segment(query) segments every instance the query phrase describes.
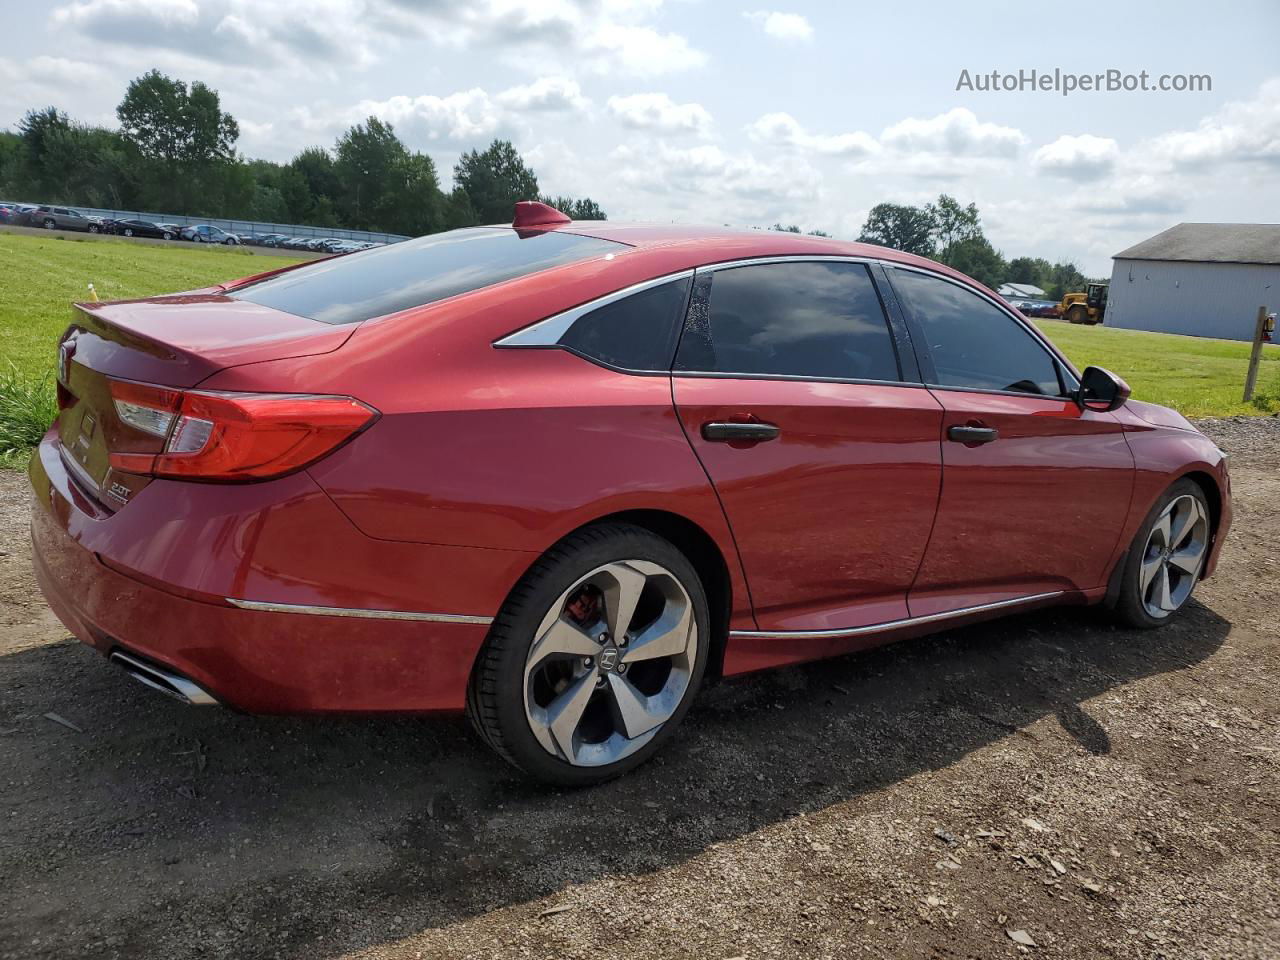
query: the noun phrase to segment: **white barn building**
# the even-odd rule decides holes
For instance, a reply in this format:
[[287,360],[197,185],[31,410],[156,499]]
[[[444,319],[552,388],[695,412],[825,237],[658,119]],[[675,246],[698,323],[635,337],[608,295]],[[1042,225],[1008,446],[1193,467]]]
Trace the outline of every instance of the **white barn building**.
[[1181,223],[1115,255],[1104,322],[1106,326],[1207,337],[1250,341],[1253,335],[1259,305],[1273,312],[1280,310],[1280,224]]

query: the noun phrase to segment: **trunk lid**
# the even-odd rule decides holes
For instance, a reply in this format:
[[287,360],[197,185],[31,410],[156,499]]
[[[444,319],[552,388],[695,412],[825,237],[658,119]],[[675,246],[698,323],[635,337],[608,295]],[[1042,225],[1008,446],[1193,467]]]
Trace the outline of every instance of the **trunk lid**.
[[111,469],[108,453],[160,453],[165,437],[148,433],[121,419],[110,387],[113,380],[132,381],[178,389],[191,388],[221,370],[248,363],[331,352],[344,344],[358,325],[338,327],[214,293],[196,293],[133,301],[75,304],[73,321],[60,342],[57,371],[59,412],[58,428],[64,461],[81,486],[109,509],[118,509],[150,479]]

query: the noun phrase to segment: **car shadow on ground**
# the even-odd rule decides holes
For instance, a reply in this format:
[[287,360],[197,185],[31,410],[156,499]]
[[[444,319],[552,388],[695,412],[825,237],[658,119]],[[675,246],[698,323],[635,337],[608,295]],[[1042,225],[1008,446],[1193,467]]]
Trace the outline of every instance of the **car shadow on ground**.
[[[1193,666],[1219,649],[1231,624],[1195,602],[1173,626],[1152,633],[1115,629],[1093,610],[1063,609],[1024,615],[821,663],[721,683],[705,690],[677,737],[653,762],[613,784],[580,791],[549,789],[523,778],[486,751],[457,718],[260,718],[182,707],[144,691],[88,650],[73,644],[46,646],[0,658],[0,674],[10,703],[0,750],[18,806],[0,827],[0,882],[13,891],[11,920],[0,920],[0,941],[40,917],[44,934],[37,955],[60,956],[96,943],[100,954],[186,956],[234,945],[235,956],[327,956],[384,942],[606,876],[656,870],[682,862],[714,844],[941,767],[1051,715],[1068,735],[1053,747],[1106,755],[1112,747],[1106,729],[1090,714],[1086,701],[1135,679]],[[79,734],[42,718],[48,710],[78,724]]]

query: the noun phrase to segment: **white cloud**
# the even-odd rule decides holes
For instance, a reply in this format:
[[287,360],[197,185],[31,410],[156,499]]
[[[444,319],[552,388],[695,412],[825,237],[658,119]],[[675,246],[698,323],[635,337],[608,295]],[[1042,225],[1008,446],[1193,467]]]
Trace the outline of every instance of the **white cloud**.
[[518,67],[547,61],[577,63],[594,72],[653,76],[702,66],[707,57],[683,35],[654,25],[663,0],[552,0],[537,4],[522,4],[509,0],[473,0],[464,4],[436,0],[270,0],[73,0],[53,9],[53,26],[104,43],[149,51],[176,50],[216,64],[293,67],[316,73],[333,73],[350,66],[369,66],[410,38],[466,50],[496,50]]
[[954,157],[1014,157],[1026,140],[1025,136],[1015,128],[979,121],[973,112],[965,108],[957,107],[931,118],[908,118],[885,129],[880,138],[884,145],[904,152],[936,154]]
[[1117,143],[1114,139],[1085,134],[1080,136],[1063,135],[1056,140],[1039,148],[1033,156],[1033,164],[1039,171],[1079,181],[1097,180],[1110,174],[1114,168],[1120,151]]
[[813,27],[803,15],[774,11],[753,11],[742,14],[749,20],[755,23],[768,35],[784,41],[807,41],[813,39]]
[[660,143],[655,149],[621,146],[613,152],[614,159],[621,162],[621,179],[628,184],[644,189],[668,204],[674,195],[697,197],[699,204],[723,222],[750,222],[752,215],[766,219],[775,217],[798,201],[813,201],[821,191],[822,177],[817,171],[803,163],[772,164],[759,161],[749,153],[733,154],[711,144],[678,149]]
[[[68,112],[74,119],[84,122],[104,121],[114,126],[114,115],[110,113],[115,101],[100,95],[106,88],[108,74],[99,64],[41,54],[34,57],[17,59],[0,57],[0,129],[16,121],[29,110],[52,105]],[[86,110],[87,101],[93,103],[94,111]],[[99,110],[107,116],[99,117],[92,114]]]
[[287,65],[330,71],[342,66],[371,64],[388,41],[367,14],[365,0],[273,0],[269,4],[250,0],[74,0],[52,11],[53,27],[84,36],[100,44],[145,50],[154,57],[157,51],[175,50],[217,64],[269,66]]
[[1118,215],[1173,214],[1186,209],[1190,187],[1167,177],[1148,174],[1119,176],[1104,186],[1083,189],[1067,199],[1066,205],[1075,210],[1093,214]]
[[503,127],[505,120],[504,112],[483,89],[474,88],[442,97],[433,95],[395,96],[380,101],[364,100],[343,112],[342,128],[371,116],[392,123],[403,137],[411,141],[471,143],[489,138]]
[[53,11],[53,21],[92,30],[107,27],[117,28],[132,24],[190,26],[198,21],[200,14],[199,4],[194,0],[78,0]]
[[394,125],[398,134],[412,146],[422,148],[431,145],[476,146],[496,136],[510,137],[524,129],[526,118],[533,114],[585,110],[591,105],[576,81],[561,76],[548,76],[492,94],[479,87],[442,96],[431,94],[393,96],[383,99],[366,99],[347,107],[300,108],[294,112],[299,126],[313,134],[334,135],[352,124],[373,116]]
[[712,118],[709,112],[698,103],[676,104],[666,93],[644,93],[627,96],[611,96],[607,103],[609,111],[625,126],[634,129],[649,129],[671,133],[691,133],[703,136],[709,133],[712,123]]
[[746,128],[749,137],[758,142],[791,147],[827,155],[859,158],[873,155],[881,149],[875,138],[861,131],[830,135],[810,133],[789,114],[780,112],[763,115]]
[[585,37],[584,45],[591,66],[597,72],[608,73],[619,67],[623,72],[640,76],[654,76],[699,67],[706,63],[706,54],[691,46],[684,36],[674,33],[662,33],[649,27],[606,22],[598,26]]
[[680,33],[660,29],[654,22],[664,7],[663,0],[549,0],[531,5],[508,0],[471,0],[465,3],[452,3],[441,0],[397,0],[392,7],[380,10],[391,30],[417,34],[458,49],[496,48],[513,66],[520,67],[553,56],[556,62],[573,62],[593,73],[653,76],[701,67],[707,56]]
[[1214,113],[1203,118],[1195,129],[1171,132],[1156,138],[1150,146],[1154,155],[1178,167],[1200,168],[1224,162],[1254,162],[1280,166],[1280,78],[1273,78],[1262,85],[1257,95],[1251,100],[1230,102]]
[[495,98],[500,105],[516,111],[577,111],[586,109],[590,104],[576,81],[562,76],[547,76],[538,79],[529,84],[513,87],[499,93]]

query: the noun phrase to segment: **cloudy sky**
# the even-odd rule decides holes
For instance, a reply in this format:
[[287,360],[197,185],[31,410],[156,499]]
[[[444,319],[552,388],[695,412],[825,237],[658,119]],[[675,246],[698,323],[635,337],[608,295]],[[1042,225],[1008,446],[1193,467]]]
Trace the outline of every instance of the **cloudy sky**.
[[[392,122],[408,144],[433,155],[446,182],[458,153],[499,136],[511,139],[532,163],[546,192],[592,196],[613,218],[766,225],[778,220],[852,239],[877,201],[921,203],[943,191],[979,205],[989,237],[1005,254],[1071,258],[1092,274],[1108,273],[1111,254],[1178,221],[1280,221],[1280,2],[1264,0],[1209,7],[1202,2],[1033,4],[1005,2],[878,4],[703,0],[464,0],[0,0],[0,36],[17,39],[0,58],[0,126],[13,125],[27,108],[52,104],[83,120],[110,124],[127,81],[150,67],[215,86],[241,125],[244,154],[283,161],[307,144],[329,144],[344,127],[373,113]],[[1212,90],[1195,92],[1073,92],[956,90],[962,74],[1070,71],[1210,75]]]

